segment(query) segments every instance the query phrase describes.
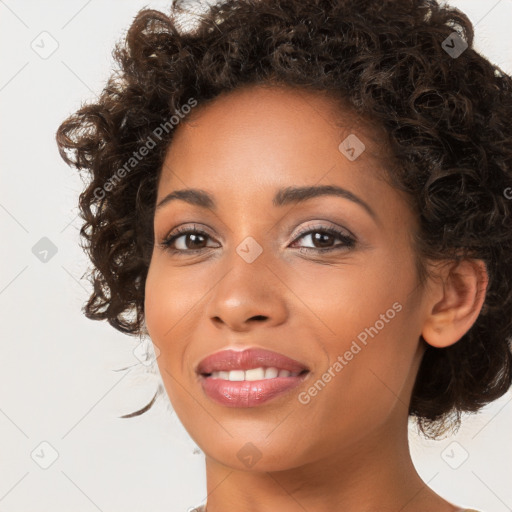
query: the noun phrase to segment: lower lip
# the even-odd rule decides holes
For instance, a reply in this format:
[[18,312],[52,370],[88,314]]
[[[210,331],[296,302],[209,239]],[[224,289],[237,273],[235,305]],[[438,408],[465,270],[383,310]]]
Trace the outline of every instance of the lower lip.
[[271,379],[252,381],[230,381],[222,379],[214,379],[210,377],[201,376],[201,384],[203,389],[207,396],[216,402],[224,406],[231,407],[253,407],[267,402],[291,390],[301,384],[308,373],[302,375],[293,377],[278,377]]

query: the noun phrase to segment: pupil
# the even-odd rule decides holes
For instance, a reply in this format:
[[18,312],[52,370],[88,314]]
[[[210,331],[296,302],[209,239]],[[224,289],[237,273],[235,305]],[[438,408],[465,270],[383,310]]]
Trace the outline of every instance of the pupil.
[[[321,246],[323,244],[327,241],[328,242],[331,237],[331,235],[330,234],[318,233],[319,232],[315,233],[314,240],[315,242],[319,242]],[[324,240],[322,240],[322,237],[325,237]],[[326,237],[328,239],[326,240],[325,239]]]
[[[195,242],[196,245],[198,242],[201,243],[201,241],[197,239],[204,237],[202,235],[192,234],[188,234],[189,240],[193,239],[192,246]],[[190,248],[189,246],[188,248]],[[188,244],[187,245],[188,247]]]

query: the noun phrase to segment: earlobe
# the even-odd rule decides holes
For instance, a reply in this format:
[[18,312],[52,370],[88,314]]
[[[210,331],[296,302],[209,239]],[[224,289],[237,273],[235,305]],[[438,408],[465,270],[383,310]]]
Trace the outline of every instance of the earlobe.
[[466,334],[478,318],[484,302],[488,283],[488,275],[485,263],[481,260],[474,260],[466,259],[454,263],[443,276],[441,281],[434,286],[428,314],[423,327],[422,336],[428,344],[438,348],[443,348],[454,344]]

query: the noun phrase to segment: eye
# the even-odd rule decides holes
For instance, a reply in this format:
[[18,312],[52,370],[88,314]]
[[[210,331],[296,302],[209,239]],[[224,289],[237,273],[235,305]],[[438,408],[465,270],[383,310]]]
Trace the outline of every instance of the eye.
[[[301,247],[300,252],[307,252],[311,251],[316,252],[325,252],[343,249],[353,248],[356,242],[354,237],[333,227],[327,227],[319,225],[319,226],[308,227],[300,231],[293,243],[301,239],[309,239],[312,243],[314,247]],[[332,243],[336,238],[342,242],[333,246]],[[319,245],[321,247],[315,247],[315,244]]]
[[[209,234],[204,231],[197,228],[196,229],[195,224],[193,228],[176,228],[166,239],[162,241],[161,245],[164,249],[174,253],[182,253],[186,252],[191,253],[195,253],[208,247],[201,247],[205,240],[211,238]],[[175,243],[176,247],[172,247]]]
[[[299,252],[325,252],[343,249],[348,249],[354,247],[356,242],[355,238],[342,231],[332,227],[326,227],[321,225],[306,228],[300,231],[291,246],[301,239],[309,239],[313,243],[313,247],[301,247]],[[212,247],[203,245],[211,239],[210,235],[204,231],[195,227],[195,224],[193,228],[177,228],[166,237],[160,244],[164,249],[173,253],[196,253]],[[332,242],[338,239],[341,243],[333,246]],[[314,247],[315,243],[321,247]]]

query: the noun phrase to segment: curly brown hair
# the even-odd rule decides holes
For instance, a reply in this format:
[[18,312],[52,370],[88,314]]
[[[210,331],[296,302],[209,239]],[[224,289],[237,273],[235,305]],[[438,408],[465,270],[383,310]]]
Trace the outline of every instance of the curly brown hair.
[[[188,11],[178,0],[174,0],[168,14],[145,8],[137,14],[123,41],[117,43],[112,53],[120,68],[111,75],[98,100],[82,106],[58,127],[56,138],[61,156],[70,165],[85,171],[89,180],[79,199],[82,243],[94,267],[87,273],[94,289],[83,310],[88,318],[108,321],[115,329],[134,335],[143,333],[145,282],[154,241],[152,225],[157,186],[165,154],[173,137],[172,116],[179,117],[193,101],[202,106],[222,93],[250,84],[277,84],[324,92],[349,103],[352,109],[386,131],[389,145],[398,164],[390,175],[396,188],[406,192],[421,225],[415,240],[420,282],[425,282],[427,260],[474,258],[484,260],[490,277],[484,305],[474,326],[456,343],[443,349],[427,345],[416,380],[409,410],[424,435],[435,438],[450,426],[459,426],[461,412],[475,412],[510,389],[512,378],[512,268],[509,257],[512,253],[512,78],[473,49],[474,28],[465,13],[432,0],[223,0],[198,16],[195,27],[184,31],[179,18]],[[457,42],[460,56],[448,53]],[[153,143],[142,159],[141,147]]]

